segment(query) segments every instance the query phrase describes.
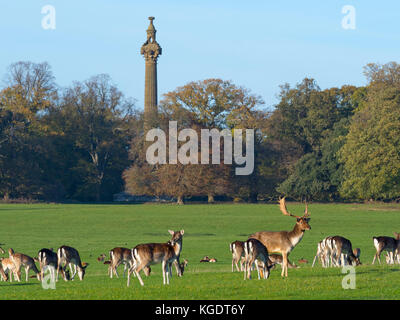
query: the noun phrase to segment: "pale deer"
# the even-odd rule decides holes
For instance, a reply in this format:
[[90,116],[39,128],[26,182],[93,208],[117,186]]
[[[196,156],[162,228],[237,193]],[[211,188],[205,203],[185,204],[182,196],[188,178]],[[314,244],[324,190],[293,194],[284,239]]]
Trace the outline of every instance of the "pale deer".
[[[178,260],[182,247],[182,239],[184,232],[184,230],[173,232],[172,239],[167,243],[154,243],[140,244],[132,249],[132,255],[134,259],[134,265],[128,270],[128,276],[127,287],[130,283],[130,274],[134,272],[142,286],[144,285],[140,273],[142,269],[151,265],[160,263],[162,264],[163,284],[169,284],[169,277],[170,271],[169,271],[171,264]],[[176,267],[180,269],[179,261]],[[179,270],[178,274],[182,275],[181,270]]]
[[398,233],[394,233],[396,237],[397,238],[395,238],[384,236],[373,237],[374,247],[375,245],[376,251],[372,263],[373,264],[374,264],[377,257],[379,264],[381,264],[380,257],[380,256],[383,251],[387,251],[387,252],[389,256],[389,264],[393,264],[394,262],[394,257],[396,253],[396,251],[400,242],[399,237],[400,239],[400,235]]
[[360,259],[360,249],[353,250],[352,247],[350,240],[340,236],[335,236],[331,238],[333,239],[332,240],[336,250],[335,251],[337,259],[337,264],[341,266],[345,266],[348,262],[349,263],[353,265],[359,265],[361,264]]
[[41,278],[40,273],[36,266],[34,259],[27,255],[21,253],[17,253],[11,248],[9,248],[9,257],[14,264],[18,274],[20,274],[20,271],[22,267],[24,268],[26,276],[26,282],[28,282],[29,277],[28,272],[29,274],[29,270],[31,270],[35,273],[38,280],[41,281]]
[[293,249],[301,240],[303,236],[305,231],[311,229],[309,222],[310,221],[307,203],[306,206],[305,212],[302,217],[294,215],[288,212],[286,206],[284,197],[279,200],[280,204],[280,210],[284,215],[289,216],[296,218],[296,223],[294,227],[291,231],[263,231],[257,232],[249,236],[249,238],[253,238],[258,240],[267,248],[268,252],[273,253],[278,253],[282,254],[283,260],[282,270],[281,277],[287,276],[288,272],[288,256]]
[[[72,274],[71,279],[73,281],[75,276],[78,272],[78,276],[81,281],[83,280],[86,272],[86,269],[89,264],[87,263],[82,263],[80,257],[79,252],[74,248],[67,246],[61,246],[57,251],[58,263],[57,270],[56,281],[58,281],[59,270],[62,269],[66,271],[68,264]],[[72,270],[74,266],[74,271]],[[61,265],[64,264],[64,266]]]
[[268,250],[259,240],[250,238],[244,244],[245,258],[246,262],[244,268],[244,279],[251,279],[251,268],[254,262],[257,270],[258,279],[260,279],[260,270],[259,263],[261,264],[262,276],[264,279],[268,279],[270,273],[270,269],[272,266],[271,262],[268,257]]
[[14,280],[18,281],[19,283],[21,280],[21,273],[20,271],[18,272],[13,262],[12,262],[11,258],[2,258],[1,261],[0,266],[2,271],[4,272],[1,272],[2,279],[3,281],[7,281],[9,279],[11,283],[13,280],[13,274],[14,276]]
[[[230,244],[230,250],[232,254],[232,272],[234,272],[234,266],[235,266],[237,271],[239,272],[239,271],[243,271],[243,267],[244,257],[244,242],[242,241],[235,241],[231,243]],[[240,270],[239,270],[238,263],[239,261],[240,263]]]
[[[58,257],[56,253],[54,252],[52,248],[48,249],[44,248],[38,251],[38,261],[40,265],[41,275],[41,279],[45,278],[44,277],[44,273],[47,269],[49,270],[52,281],[56,281],[56,271],[58,264]],[[61,270],[61,274],[64,280],[66,281],[70,280],[70,275],[69,271],[62,268]]]

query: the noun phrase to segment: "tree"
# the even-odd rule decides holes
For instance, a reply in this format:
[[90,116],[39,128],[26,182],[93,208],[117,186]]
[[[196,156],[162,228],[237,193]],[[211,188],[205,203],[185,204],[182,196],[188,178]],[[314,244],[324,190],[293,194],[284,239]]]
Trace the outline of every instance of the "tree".
[[344,182],[341,189],[341,194],[345,197],[356,199],[394,199],[400,197],[400,150],[400,66],[394,62],[384,65],[372,64],[366,65],[365,72],[370,82],[368,86],[365,98],[360,104],[352,120],[346,142],[340,152],[341,160],[344,164]]

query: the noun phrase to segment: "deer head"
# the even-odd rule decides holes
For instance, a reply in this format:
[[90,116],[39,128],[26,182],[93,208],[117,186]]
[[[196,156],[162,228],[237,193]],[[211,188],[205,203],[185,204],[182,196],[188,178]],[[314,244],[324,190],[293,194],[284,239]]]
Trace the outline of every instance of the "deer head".
[[307,230],[311,230],[311,226],[309,225],[310,217],[309,219],[308,205],[306,202],[305,207],[304,215],[302,217],[294,215],[288,212],[285,201],[285,197],[279,199],[280,207],[281,212],[286,216],[290,216],[296,218],[296,223],[301,230],[303,231]]

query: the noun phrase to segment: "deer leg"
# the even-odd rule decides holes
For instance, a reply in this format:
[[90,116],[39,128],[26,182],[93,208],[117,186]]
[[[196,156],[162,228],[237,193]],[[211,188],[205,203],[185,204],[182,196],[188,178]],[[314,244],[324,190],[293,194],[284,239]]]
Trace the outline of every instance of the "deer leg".
[[260,272],[258,264],[258,260],[256,258],[255,260],[255,264],[257,272],[258,278],[259,281],[260,279]]
[[314,265],[318,256],[316,254],[313,261],[312,267],[314,267]]
[[282,254],[283,261],[282,262],[282,269],[281,276],[284,277],[286,276],[287,278],[287,271],[288,259],[287,254],[288,253],[284,252]]

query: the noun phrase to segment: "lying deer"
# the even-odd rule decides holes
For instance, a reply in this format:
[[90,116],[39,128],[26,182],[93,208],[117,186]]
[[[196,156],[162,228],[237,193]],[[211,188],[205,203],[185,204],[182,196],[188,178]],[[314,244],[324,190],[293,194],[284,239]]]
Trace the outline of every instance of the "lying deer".
[[[272,264],[276,265],[277,264],[281,265],[282,268],[283,264],[283,259],[282,255],[276,254],[270,254],[269,256],[269,260],[270,260]],[[288,260],[288,268],[299,268],[296,264],[292,263]]]
[[[237,271],[239,272],[239,271],[243,271],[243,262],[242,258],[244,258],[244,242],[242,241],[235,241],[230,244],[230,250],[232,254],[232,272],[234,272],[234,266],[235,266]],[[238,263],[239,261],[240,263],[240,270],[239,270]]]
[[280,205],[280,210],[284,215],[289,216],[296,218],[296,223],[294,227],[291,231],[279,231],[275,232],[271,231],[263,231],[257,232],[249,236],[249,238],[253,238],[258,240],[267,248],[268,252],[274,253],[278,253],[282,254],[283,262],[282,267],[282,271],[281,276],[283,277],[288,275],[288,256],[294,248],[301,240],[303,236],[305,231],[311,229],[309,222],[310,221],[307,204],[306,205],[305,212],[302,217],[294,215],[288,212],[286,206],[285,202],[285,198],[279,199]]
[[[86,269],[89,264],[87,263],[82,263],[80,257],[79,252],[74,248],[67,246],[61,246],[57,251],[58,263],[57,270],[56,281],[58,281],[58,276],[60,268],[65,272],[68,264],[72,274],[71,279],[73,281],[75,276],[78,272],[78,276],[81,281],[83,280],[85,275]],[[74,271],[72,270],[72,266],[74,266]]]
[[[133,266],[129,269],[128,274],[127,287],[130,283],[130,274],[134,272],[136,275],[142,287],[144,284],[140,275],[141,270],[151,265],[160,263],[162,264],[163,284],[169,284],[169,277],[170,271],[169,271],[171,264],[177,261],[177,268],[179,268],[179,273],[181,276],[180,264],[178,260],[182,247],[182,241],[184,230],[179,231],[173,231],[172,239],[167,243],[154,243],[140,244],[132,249],[132,255],[135,262]],[[171,230],[169,230],[170,234]]]
[[35,273],[38,280],[41,281],[40,273],[35,264],[34,259],[27,255],[20,253],[15,253],[13,249],[11,247],[9,250],[9,257],[13,263],[17,272],[18,275],[20,275],[20,271],[22,267],[24,267],[26,276],[26,282],[28,282],[29,276],[28,274],[30,269],[31,270]]

